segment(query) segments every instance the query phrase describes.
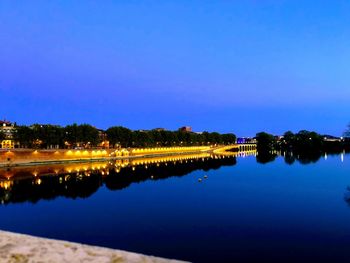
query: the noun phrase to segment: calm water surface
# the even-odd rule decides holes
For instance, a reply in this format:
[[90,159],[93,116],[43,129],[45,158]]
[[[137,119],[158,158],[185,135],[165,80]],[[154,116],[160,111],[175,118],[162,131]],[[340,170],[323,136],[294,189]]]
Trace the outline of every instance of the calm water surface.
[[1,170],[0,207],[0,229],[46,237],[109,247],[164,257],[200,262],[320,262],[350,262],[350,207],[348,202],[350,181],[350,155],[344,154],[317,158],[313,161],[305,160],[299,161],[292,158],[277,157],[273,160],[261,161],[254,156],[217,158],[196,158],[173,162],[157,162],[147,165],[109,164],[94,164],[80,167],[76,166],[39,167],[19,170]]

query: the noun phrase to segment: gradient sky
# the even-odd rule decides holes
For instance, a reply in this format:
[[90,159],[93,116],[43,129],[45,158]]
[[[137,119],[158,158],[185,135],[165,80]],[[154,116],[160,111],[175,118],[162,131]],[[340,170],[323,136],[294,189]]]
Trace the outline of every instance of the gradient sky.
[[134,129],[162,127],[172,130],[184,125],[191,125],[195,131],[233,132],[240,136],[250,136],[262,130],[276,134],[280,134],[287,130],[297,131],[307,129],[340,136],[350,120],[350,1],[259,1],[187,1],[183,0],[161,1],[45,1],[0,1],[0,118],[5,118],[21,124],[42,123],[66,124],[87,122],[101,128],[119,124]]

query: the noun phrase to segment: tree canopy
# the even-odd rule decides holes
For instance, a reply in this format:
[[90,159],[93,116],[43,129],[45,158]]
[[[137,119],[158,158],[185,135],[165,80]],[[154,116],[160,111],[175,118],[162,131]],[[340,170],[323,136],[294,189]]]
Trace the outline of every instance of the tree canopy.
[[98,130],[94,127],[90,125],[86,124],[79,125],[75,124],[64,127],[59,126],[55,125],[45,125],[36,124],[29,126],[15,126],[14,139],[20,143],[21,147],[28,148],[61,148],[69,146],[74,147],[79,145],[86,146],[96,146],[99,141],[99,137]]
[[199,145],[218,144],[226,144],[235,143],[236,139],[235,135],[231,133],[225,134],[220,134],[215,132],[209,133],[210,132],[197,133],[181,131],[152,130],[148,131],[133,131],[121,126],[115,126],[107,129],[106,133],[111,146],[122,147],[140,147],[163,146],[172,146],[176,145],[185,146]]
[[256,134],[257,146],[258,151],[269,151],[274,149],[276,145],[276,141],[275,137],[271,134],[264,132],[260,132]]
[[4,140],[6,137],[5,133],[1,131],[0,132],[0,140]]
[[63,127],[56,125],[46,125],[34,124],[30,126],[15,126],[14,139],[20,143],[21,147],[28,148],[67,148],[82,147],[86,148],[95,147],[103,140],[108,140],[111,147],[120,147],[124,148],[131,147],[142,147],[173,146],[177,145],[182,146],[207,145],[212,144],[230,144],[235,143],[236,139],[235,135],[231,133],[222,134],[215,132],[209,132],[197,133],[178,130],[174,131],[161,130],[157,129],[145,131],[141,130],[134,131],[121,126],[115,126],[108,128],[105,132],[94,127],[88,124],[73,124]]

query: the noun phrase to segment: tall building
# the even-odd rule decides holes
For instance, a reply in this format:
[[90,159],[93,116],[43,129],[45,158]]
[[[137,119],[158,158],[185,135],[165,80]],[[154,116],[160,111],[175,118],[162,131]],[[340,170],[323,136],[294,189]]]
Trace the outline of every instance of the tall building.
[[192,132],[192,127],[190,126],[182,126],[184,127],[179,128],[180,131],[187,132]]
[[98,129],[98,135],[100,143],[97,146],[101,148],[105,148],[108,149],[109,147],[109,143],[107,135],[105,131],[101,129]]
[[0,120],[0,133],[1,131],[4,135],[4,139],[0,140],[0,147],[4,149],[11,149],[15,148],[16,144],[13,138],[15,128],[15,124],[10,122],[11,121],[4,120]]

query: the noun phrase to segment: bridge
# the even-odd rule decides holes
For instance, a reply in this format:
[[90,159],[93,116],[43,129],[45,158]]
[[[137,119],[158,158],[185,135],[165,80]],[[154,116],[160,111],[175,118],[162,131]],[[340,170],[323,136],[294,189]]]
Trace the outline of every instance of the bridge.
[[257,147],[255,143],[245,143],[243,144],[236,144],[225,146],[220,146],[213,150],[213,152],[217,154],[221,154],[227,152],[239,152],[252,151],[256,151],[256,149]]
[[168,155],[179,154],[207,152],[217,153],[218,154],[226,152],[237,152],[256,151],[256,143],[245,143],[243,144],[235,144],[223,146],[223,145],[202,146],[198,146],[178,147],[179,146],[171,147],[163,147],[147,148],[121,149],[113,151],[110,155],[112,157],[129,157],[152,156],[163,155],[170,154]]

